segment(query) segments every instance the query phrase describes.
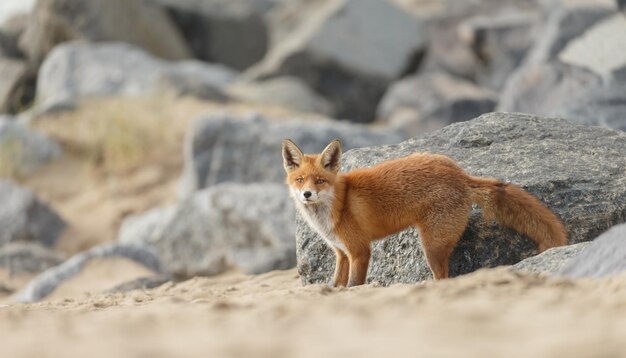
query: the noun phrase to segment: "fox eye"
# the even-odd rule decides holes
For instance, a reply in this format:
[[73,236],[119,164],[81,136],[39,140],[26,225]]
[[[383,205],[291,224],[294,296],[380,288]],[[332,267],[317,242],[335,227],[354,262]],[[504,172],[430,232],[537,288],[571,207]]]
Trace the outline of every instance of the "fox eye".
[[299,177],[295,180],[299,183],[303,183],[304,181],[305,180],[301,177]]
[[316,184],[319,184],[317,185],[325,183],[325,180],[321,178],[320,178],[316,180]]

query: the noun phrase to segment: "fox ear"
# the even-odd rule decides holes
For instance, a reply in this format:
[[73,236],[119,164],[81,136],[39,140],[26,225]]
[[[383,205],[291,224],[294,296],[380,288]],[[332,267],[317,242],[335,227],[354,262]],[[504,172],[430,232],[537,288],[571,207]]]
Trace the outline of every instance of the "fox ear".
[[333,172],[337,172],[340,168],[340,162],[342,153],[341,142],[337,139],[335,139],[324,149],[321,155],[321,163],[324,168]]
[[297,146],[294,142],[289,139],[284,139],[282,143],[282,152],[284,167],[287,172],[289,172],[297,168],[301,165],[303,156],[304,156],[301,150]]

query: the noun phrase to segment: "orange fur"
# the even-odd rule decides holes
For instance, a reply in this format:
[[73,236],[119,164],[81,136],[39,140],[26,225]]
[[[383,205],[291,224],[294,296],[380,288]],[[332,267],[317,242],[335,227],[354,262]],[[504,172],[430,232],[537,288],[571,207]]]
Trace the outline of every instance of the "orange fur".
[[416,227],[420,233],[422,247],[435,279],[447,278],[449,256],[467,226],[472,203],[478,203],[486,219],[494,219],[500,224],[525,234],[537,243],[540,252],[548,248],[566,244],[567,236],[562,222],[536,198],[517,186],[492,179],[470,176],[451,159],[440,154],[416,153],[399,159],[386,161],[373,167],[344,173],[339,172],[341,152],[340,141],[332,141],[320,155],[304,155],[292,141],[286,139],[283,143],[283,155],[288,184],[298,209],[309,223],[335,250],[337,260],[333,284],[337,286],[351,286],[364,284],[371,252],[371,243],[412,226]]

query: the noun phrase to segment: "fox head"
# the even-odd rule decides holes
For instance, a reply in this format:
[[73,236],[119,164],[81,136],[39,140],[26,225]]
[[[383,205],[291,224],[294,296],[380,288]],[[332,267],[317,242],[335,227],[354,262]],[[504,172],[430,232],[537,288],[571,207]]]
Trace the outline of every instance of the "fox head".
[[331,204],[334,194],[334,185],[338,175],[342,151],[341,146],[341,142],[337,139],[330,142],[321,154],[313,155],[305,155],[292,140],[284,139],[282,145],[282,151],[284,167],[287,173],[287,183],[289,186],[291,194],[295,200],[306,205],[313,205],[321,203]]

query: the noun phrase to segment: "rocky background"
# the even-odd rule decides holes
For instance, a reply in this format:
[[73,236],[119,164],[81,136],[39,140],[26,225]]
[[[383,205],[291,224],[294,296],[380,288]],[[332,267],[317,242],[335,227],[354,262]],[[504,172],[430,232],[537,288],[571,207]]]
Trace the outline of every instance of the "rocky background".
[[[61,0],[1,0],[0,13],[0,300],[36,301],[62,290],[64,283],[86,273],[94,262],[105,266],[103,284],[88,286],[93,291],[154,287],[168,281],[235,270],[258,273],[298,266],[303,283],[324,282],[332,271],[332,253],[296,215],[284,184],[280,140],[289,136],[306,152],[317,152],[334,137],[342,139],[346,151],[343,170],[367,166],[416,151],[430,151],[451,155],[471,173],[515,182],[539,197],[565,221],[573,245],[523,261],[514,268],[556,273],[591,240],[613,226],[626,221],[626,45],[626,16],[618,1],[608,0]],[[512,265],[536,253],[528,238],[482,221],[477,210],[455,253],[450,272],[459,275],[487,266]],[[408,230],[375,245],[369,280],[383,284],[421,281],[429,277],[416,232]],[[602,249],[596,249],[563,272],[586,276]],[[121,263],[141,266],[141,278],[115,270]],[[624,229],[611,231],[605,242],[624,237]]]

